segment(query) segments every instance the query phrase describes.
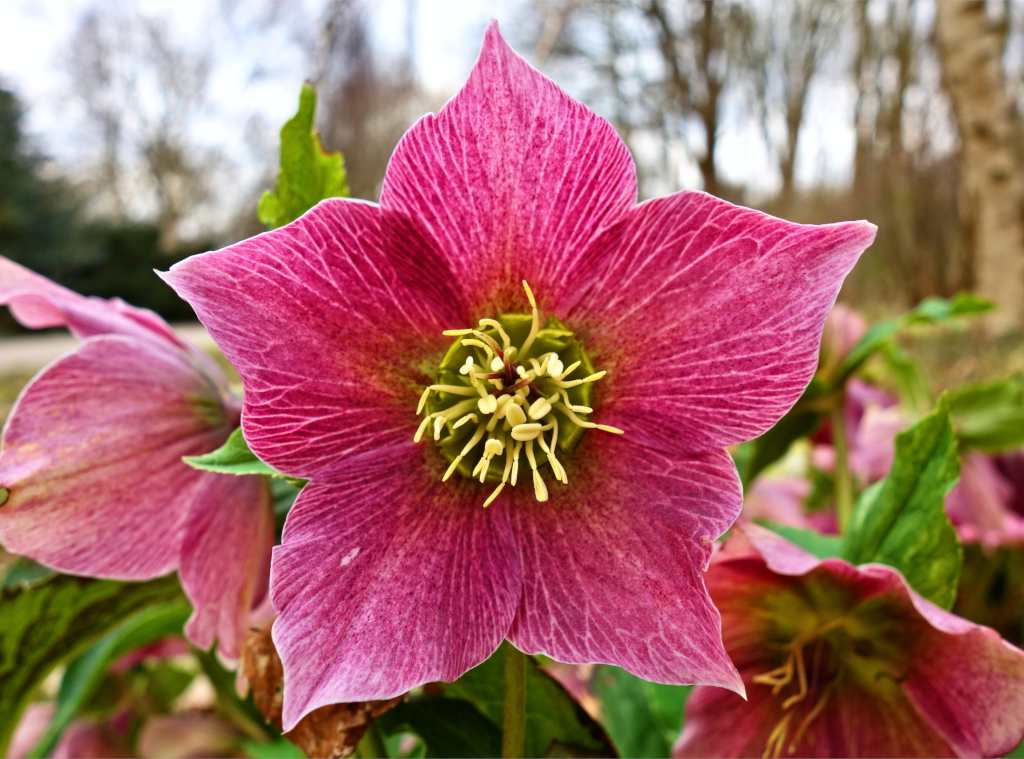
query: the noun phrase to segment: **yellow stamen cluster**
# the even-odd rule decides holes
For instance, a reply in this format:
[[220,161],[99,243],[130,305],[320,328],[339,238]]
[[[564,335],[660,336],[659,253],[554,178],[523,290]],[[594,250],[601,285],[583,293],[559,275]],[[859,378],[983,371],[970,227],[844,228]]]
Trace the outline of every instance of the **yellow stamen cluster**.
[[480,455],[470,475],[484,484],[494,467],[501,472],[500,481],[482,505],[489,506],[508,484],[517,485],[523,454],[531,471],[535,496],[539,502],[548,500],[548,489],[540,469],[545,459],[557,481],[567,484],[568,478],[564,467],[556,455],[560,424],[621,434],[622,430],[581,418],[593,411],[589,406],[572,403],[570,390],[599,381],[607,372],[599,371],[574,379],[583,362],[577,359],[566,366],[557,351],[549,350],[535,356],[531,355],[539,340],[571,336],[569,331],[542,327],[539,310],[529,285],[524,280],[523,284],[531,309],[529,332],[518,346],[498,319],[481,319],[477,328],[448,330],[443,334],[456,338],[467,354],[457,373],[463,384],[432,384],[422,392],[416,414],[424,413],[432,394],[447,394],[456,398],[447,408],[427,412],[413,438],[418,443],[429,430],[435,441],[468,425],[475,427],[467,441],[453,458],[442,479],[447,481],[467,456]]

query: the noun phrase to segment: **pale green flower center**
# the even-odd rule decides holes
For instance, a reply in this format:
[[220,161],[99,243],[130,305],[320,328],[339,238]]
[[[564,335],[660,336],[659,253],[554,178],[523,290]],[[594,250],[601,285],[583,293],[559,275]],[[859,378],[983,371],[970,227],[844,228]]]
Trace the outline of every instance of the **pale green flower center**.
[[588,421],[593,384],[607,374],[595,370],[575,334],[552,317],[543,324],[532,292],[525,281],[523,285],[531,308],[531,314],[507,314],[481,320],[476,328],[448,330],[443,334],[457,338],[440,363],[436,382],[423,391],[416,413],[426,413],[413,439],[419,442],[429,431],[442,452],[451,462],[442,479],[446,481],[456,472],[483,483],[490,481],[497,483],[482,505],[489,506],[506,486],[517,486],[522,466],[528,466],[536,499],[545,502],[549,495],[543,470],[565,485],[569,479],[560,457],[570,455],[585,430],[593,428],[620,435],[621,429]]

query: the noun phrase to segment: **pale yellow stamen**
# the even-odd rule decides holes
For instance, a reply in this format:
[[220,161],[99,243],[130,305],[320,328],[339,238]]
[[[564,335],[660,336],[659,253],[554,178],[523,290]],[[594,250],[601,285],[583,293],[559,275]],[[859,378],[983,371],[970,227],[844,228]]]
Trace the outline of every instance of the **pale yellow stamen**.
[[531,441],[541,434],[542,425],[535,422],[533,423],[526,423],[517,425],[512,428],[511,435],[515,440],[522,441]]
[[527,413],[530,419],[537,420],[541,419],[551,411],[552,407],[551,403],[546,398],[542,397],[534,401],[530,406]]
[[514,427],[524,424],[527,420],[527,416],[522,407],[511,402],[506,408],[506,412],[505,415],[508,422]]

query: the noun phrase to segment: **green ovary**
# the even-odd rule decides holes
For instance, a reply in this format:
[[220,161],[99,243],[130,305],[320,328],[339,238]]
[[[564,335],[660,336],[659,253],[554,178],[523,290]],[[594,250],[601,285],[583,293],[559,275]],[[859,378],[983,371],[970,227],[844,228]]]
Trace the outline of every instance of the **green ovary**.
[[622,430],[588,421],[593,385],[606,374],[595,370],[582,345],[564,325],[553,317],[542,323],[533,294],[523,282],[531,308],[531,314],[505,314],[481,320],[477,328],[445,331],[446,335],[457,338],[440,362],[436,382],[424,390],[416,413],[426,413],[414,437],[417,442],[429,433],[450,464],[442,479],[447,480],[455,473],[482,483],[497,483],[483,505],[488,506],[507,485],[517,486],[521,468],[529,467],[535,497],[542,502],[549,498],[544,472],[566,485],[568,478],[561,459],[571,454],[586,429],[597,429],[621,435]]

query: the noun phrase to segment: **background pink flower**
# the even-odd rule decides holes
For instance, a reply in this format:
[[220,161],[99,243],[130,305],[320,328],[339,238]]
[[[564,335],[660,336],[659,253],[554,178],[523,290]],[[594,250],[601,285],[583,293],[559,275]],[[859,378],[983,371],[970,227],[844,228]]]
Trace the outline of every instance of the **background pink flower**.
[[248,610],[265,595],[274,525],[267,488],[260,478],[234,477],[193,470],[181,458],[217,449],[238,423],[239,409],[220,370],[209,356],[181,341],[157,315],[122,303],[79,296],[0,257],[0,300],[23,325],[34,328],[65,326],[84,342],[41,372],[24,389],[4,428],[0,458],[0,542],[7,549],[67,573],[132,580],[149,579],[177,569],[195,610],[185,629],[195,643],[206,648],[218,639],[224,655],[236,657]]

